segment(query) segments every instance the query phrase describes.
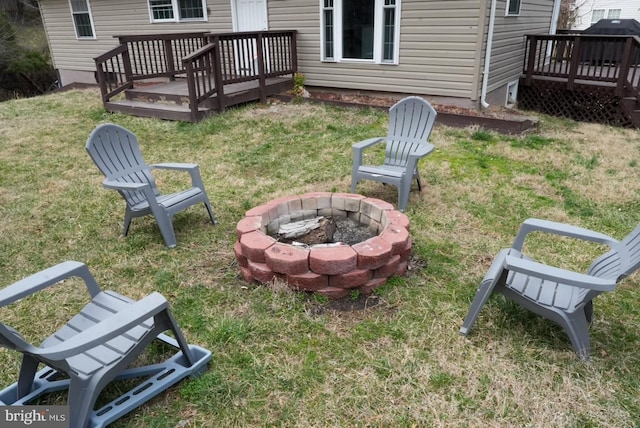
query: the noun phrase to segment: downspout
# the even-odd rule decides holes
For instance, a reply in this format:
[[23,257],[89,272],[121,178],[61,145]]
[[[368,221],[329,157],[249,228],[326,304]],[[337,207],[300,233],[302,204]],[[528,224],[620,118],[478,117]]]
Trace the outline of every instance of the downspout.
[[[556,34],[560,12],[561,0],[554,0],[554,5],[553,5],[551,21],[549,31],[550,36]],[[551,57],[553,45],[550,42],[547,47],[546,53],[546,57],[549,58]]]
[[549,33],[552,35],[556,34],[560,12],[561,0],[554,0],[554,2],[550,27]]
[[486,101],[487,90],[490,67],[490,62],[493,39],[494,28],[495,24],[495,17],[497,4],[497,0],[491,0],[491,6],[490,13],[489,26],[487,36],[487,41],[485,55],[485,60],[484,65],[482,86],[481,95],[481,103],[482,107],[486,109],[490,106]]

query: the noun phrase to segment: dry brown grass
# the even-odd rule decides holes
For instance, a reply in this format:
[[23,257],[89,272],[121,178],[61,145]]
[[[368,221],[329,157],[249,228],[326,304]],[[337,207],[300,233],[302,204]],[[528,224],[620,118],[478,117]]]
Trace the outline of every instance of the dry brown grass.
[[[213,351],[213,360],[204,376],[181,383],[113,426],[191,426],[384,427],[391,426],[488,427],[633,427],[640,423],[638,342],[638,276],[626,279],[617,290],[596,299],[591,364],[579,361],[561,329],[497,297],[490,299],[468,339],[457,332],[477,286],[497,251],[511,243],[521,221],[531,216],[578,224],[621,238],[640,221],[638,171],[640,136],[639,132],[546,119],[533,135],[514,137],[437,126],[431,137],[437,151],[419,164],[425,190],[411,192],[409,208],[415,262],[409,277],[395,278],[379,290],[376,305],[352,313],[334,309],[322,299],[293,293],[277,282],[265,287],[242,283],[234,259],[235,225],[249,208],[281,196],[316,191],[349,191],[352,142],[384,133],[385,115],[375,110],[343,110],[311,105],[277,104],[236,109],[198,124],[183,124],[104,114],[96,90],[86,90],[0,104],[0,245],[3,285],[66,259],[86,261],[101,285],[138,299],[156,289],[167,297],[188,339]],[[84,151],[84,141],[94,126],[110,120],[132,129],[140,138],[147,161],[197,161],[220,224],[211,227],[201,206],[175,217],[178,247],[167,251],[152,219],[135,219],[129,237],[120,237],[123,206],[117,194],[100,189],[101,177]],[[34,341],[75,309],[82,294],[59,288],[35,301],[25,301],[12,311],[0,310],[1,320],[17,324]],[[543,261],[573,267],[586,265],[600,249],[540,236],[527,248]],[[357,192],[396,203],[396,188],[362,181]],[[12,352],[0,351],[3,384],[14,381],[18,360]],[[181,177],[169,174],[160,177],[161,186],[180,187]]]

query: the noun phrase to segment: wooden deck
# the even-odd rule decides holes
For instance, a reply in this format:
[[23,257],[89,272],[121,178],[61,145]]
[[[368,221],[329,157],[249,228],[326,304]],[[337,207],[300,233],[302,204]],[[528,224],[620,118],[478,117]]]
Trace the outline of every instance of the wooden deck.
[[284,92],[292,88],[297,68],[296,31],[261,31],[217,34],[211,33],[195,33],[125,36],[119,36],[120,45],[95,59],[98,82],[101,89],[104,107],[108,111],[173,120],[198,121],[210,114],[224,111],[226,107],[257,100],[266,101],[266,97]]
[[542,112],[547,114],[566,117],[580,121],[604,123],[616,126],[640,128],[640,37],[633,36],[541,35],[527,35],[527,50],[518,92],[518,103],[520,108]]
[[[134,84],[133,88],[124,91],[124,99],[110,100],[107,104],[108,111],[146,117],[157,117],[168,120],[174,120],[191,121],[191,109],[189,103],[189,92],[188,83],[185,78],[179,78],[174,81],[161,82],[153,84]],[[231,106],[262,99],[260,84],[257,80],[228,84],[224,86],[225,106]],[[292,88],[292,76],[284,76],[282,77],[268,78],[265,82],[265,97],[282,93]],[[217,112],[218,102],[216,93],[210,97],[198,107],[198,120]]]

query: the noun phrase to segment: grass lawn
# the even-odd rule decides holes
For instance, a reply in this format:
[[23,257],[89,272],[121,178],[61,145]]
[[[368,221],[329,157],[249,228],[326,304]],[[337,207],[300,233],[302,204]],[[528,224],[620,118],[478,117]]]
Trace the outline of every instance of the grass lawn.
[[[523,219],[536,217],[570,223],[622,238],[640,222],[640,132],[542,117],[539,129],[525,136],[505,136],[477,129],[457,129],[436,125],[431,140],[437,150],[419,164],[425,187],[421,193],[414,186],[406,213],[410,219],[414,253],[411,273],[376,290],[377,305],[358,311],[338,311],[322,298],[242,282],[234,257],[235,227],[246,210],[278,197],[316,191],[349,192],[353,142],[385,134],[386,114],[379,111],[292,104],[252,105],[232,110],[194,125],[104,113],[98,91],[89,89],[0,103],[0,287],[64,260],[85,261],[102,286],[137,299],[155,290],[167,297],[188,340],[212,350],[213,358],[204,376],[186,380],[112,425],[116,427],[284,426],[289,427],[392,427],[433,426],[640,427],[640,281],[635,275],[622,281],[616,291],[595,299],[591,363],[580,362],[563,330],[497,295],[489,299],[468,339],[457,334],[475,291],[496,252],[511,243]],[[128,237],[120,236],[125,203],[117,193],[101,188],[102,177],[83,148],[90,131],[102,122],[115,122],[137,133],[147,162],[197,162],[219,223],[212,227],[201,204],[177,215],[174,221],[178,247],[168,250],[152,217],[134,219]],[[31,340],[42,339],[81,304],[86,294],[74,280],[1,311],[2,320],[18,328]],[[603,248],[534,234],[527,250],[542,262],[583,270]],[[1,386],[16,380],[19,356],[4,349],[0,352]],[[357,192],[396,203],[396,188],[362,181]],[[162,190],[177,189],[188,181],[187,175],[163,174],[156,177]]]

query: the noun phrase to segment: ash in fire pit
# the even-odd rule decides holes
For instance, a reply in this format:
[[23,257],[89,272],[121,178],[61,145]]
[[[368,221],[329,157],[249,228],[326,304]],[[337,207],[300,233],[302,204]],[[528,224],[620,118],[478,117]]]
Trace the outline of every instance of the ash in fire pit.
[[355,245],[377,235],[372,233],[369,227],[348,218],[337,218],[320,216],[313,219],[308,219],[281,225],[277,233],[272,236],[280,242],[295,245],[299,245],[303,244],[307,246],[331,243],[341,243],[349,245]]

